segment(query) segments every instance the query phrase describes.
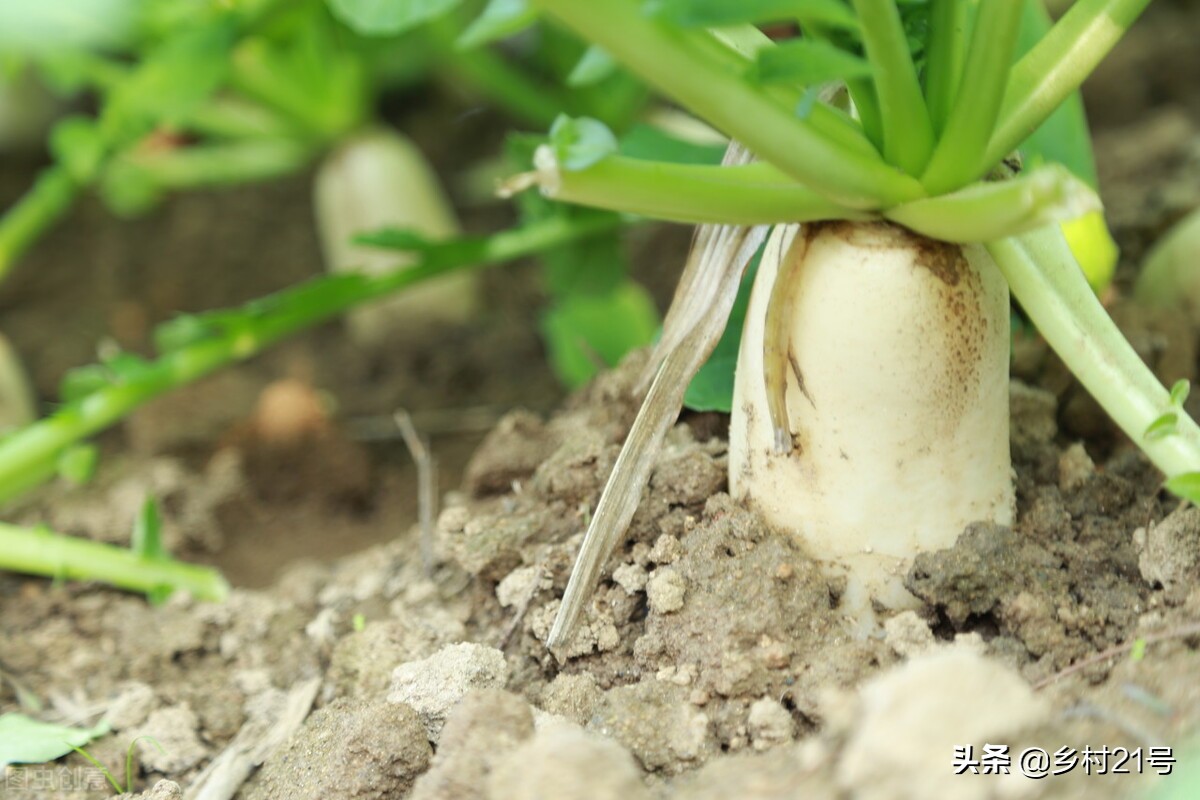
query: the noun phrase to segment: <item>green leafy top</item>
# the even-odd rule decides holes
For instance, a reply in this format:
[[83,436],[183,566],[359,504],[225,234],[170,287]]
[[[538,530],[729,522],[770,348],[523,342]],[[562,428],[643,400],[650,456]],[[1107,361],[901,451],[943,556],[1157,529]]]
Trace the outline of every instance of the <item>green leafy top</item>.
[[[530,24],[533,9],[589,41],[594,52],[620,64],[726,134],[741,141],[797,187],[829,201],[821,215],[851,218],[863,210],[882,215],[916,200],[957,193],[988,177],[1003,158],[1021,146],[1032,168],[1062,162],[1082,184],[1061,173],[1057,200],[1043,202],[1060,208],[1059,217],[1096,203],[1083,199],[1094,179],[1087,133],[1073,92],[1149,0],[1081,0],[1052,28],[1039,0],[745,0],[615,0],[601,4],[572,0],[528,0],[528,4],[493,1],[477,25],[500,19],[513,26]],[[590,121],[572,126],[560,119],[552,135],[559,170],[579,171],[602,166],[604,152],[614,153],[613,141]],[[586,153],[564,146],[563,132],[574,134],[578,146],[604,143]],[[775,42],[756,28],[767,23],[784,38]],[[943,237],[954,242],[967,237],[946,229]],[[508,28],[487,25],[496,36]],[[734,180],[732,171],[717,180]]]

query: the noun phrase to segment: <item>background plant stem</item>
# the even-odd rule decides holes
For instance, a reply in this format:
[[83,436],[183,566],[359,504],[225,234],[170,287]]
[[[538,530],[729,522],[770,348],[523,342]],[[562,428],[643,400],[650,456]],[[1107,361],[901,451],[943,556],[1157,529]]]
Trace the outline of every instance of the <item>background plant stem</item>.
[[229,585],[214,568],[167,559],[151,559],[143,557],[132,550],[105,543],[55,533],[45,529],[28,529],[0,522],[0,568],[58,579],[97,580],[125,589],[148,594],[167,588],[187,591],[200,600],[221,601],[228,595]]
[[70,209],[79,190],[78,185],[64,167],[56,165],[48,168],[39,175],[34,184],[0,219],[0,281],[4,280],[17,261],[42,234]]
[[619,222],[609,214],[550,220],[485,238],[434,245],[422,253],[415,264],[380,276],[343,275],[309,281],[248,305],[239,313],[220,312],[221,326],[215,333],[157,358],[136,376],[97,390],[48,417],[10,434],[0,442],[0,504],[54,474],[53,463],[65,448],[112,425],[152,398],[194,381],[226,365],[249,358],[285,336],[337,316],[353,306],[381,298],[420,281],[455,270],[511,260],[613,228]]

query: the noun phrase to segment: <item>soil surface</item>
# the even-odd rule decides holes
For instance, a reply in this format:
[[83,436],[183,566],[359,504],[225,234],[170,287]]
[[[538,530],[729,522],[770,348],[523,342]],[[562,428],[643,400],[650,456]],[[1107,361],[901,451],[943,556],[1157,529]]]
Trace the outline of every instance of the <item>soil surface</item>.
[[[642,352],[565,399],[545,367],[532,318],[539,292],[528,268],[487,273],[489,310],[469,326],[437,332],[438,346],[390,352],[357,348],[332,324],[149,406],[103,439],[106,455],[98,481],[82,489],[49,486],[20,507],[12,520],[122,543],[147,492],[162,499],[169,547],[184,556],[220,565],[236,588],[220,606],[176,596],[160,607],[107,588],[0,574],[0,712],[18,710],[26,694],[42,699],[42,718],[84,725],[105,717],[114,731],[88,748],[118,776],[132,742],[137,789],[147,798],[620,798],[1124,798],[1171,785],[1146,758],[1153,748],[1183,748],[1200,723],[1200,514],[1160,491],[1161,477],[1116,430],[1036,336],[1017,334],[1010,394],[1019,515],[1012,529],[973,524],[952,548],[918,557],[906,580],[924,608],[889,618],[879,637],[855,639],[839,614],[838,591],[794,538],[769,528],[726,495],[726,417],[686,413],[667,437],[626,543],[611,557],[577,636],[556,654],[543,645],[587,523],[638,406],[632,391]],[[36,251],[0,297],[4,331],[26,359],[42,397],[52,398],[63,369],[87,361],[104,335],[141,349],[153,323],[175,311],[231,305],[320,270],[309,219],[307,178],[270,186],[177,198],[146,220],[116,225],[88,204]],[[1163,381],[1195,380],[1200,332],[1186,318],[1145,313],[1121,299],[1147,246],[1200,201],[1200,103],[1185,73],[1150,60],[1156,47],[1184,63],[1195,54],[1163,31],[1200,30],[1195,10],[1164,3],[1113,59],[1157,65],[1123,95],[1135,107],[1096,114],[1103,192],[1124,256],[1110,311]],[[401,406],[431,438],[444,492],[433,530],[418,529],[415,468],[388,419]],[[9,771],[4,798],[106,797],[107,790],[76,785],[90,764],[77,755],[62,760],[58,792],[33,788],[33,773]],[[1012,774],[955,775],[955,747],[1008,744]],[[1078,750],[1072,770],[1040,781],[1021,776],[1018,754],[1032,747]],[[657,252],[681,261],[687,233],[676,230],[640,242],[642,275],[669,290]],[[1107,774],[1083,763],[1083,748],[1108,749]],[[5,195],[22,178],[4,175]]]

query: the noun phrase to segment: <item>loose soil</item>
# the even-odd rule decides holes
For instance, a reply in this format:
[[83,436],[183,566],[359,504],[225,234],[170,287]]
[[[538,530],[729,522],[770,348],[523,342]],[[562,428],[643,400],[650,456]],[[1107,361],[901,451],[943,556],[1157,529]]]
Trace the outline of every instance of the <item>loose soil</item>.
[[[328,798],[927,798],[1126,798],[1174,779],[1071,773],[1041,781],[1014,775],[953,775],[955,746],[1061,749],[1183,747],[1200,722],[1200,574],[1200,515],[1160,491],[1160,476],[1120,435],[1036,336],[1017,334],[1011,391],[1018,514],[1012,529],[973,524],[952,549],[920,556],[906,578],[924,608],[890,618],[881,636],[861,641],[846,632],[833,586],[801,545],[729,499],[724,416],[686,413],[668,436],[626,543],[611,557],[577,636],[556,654],[542,645],[597,498],[638,406],[630,387],[645,354],[637,353],[565,400],[544,368],[530,314],[537,283],[521,269],[489,274],[490,311],[466,329],[441,331],[438,347],[400,352],[363,352],[330,325],[149,406],[107,437],[100,480],[85,489],[46,488],[21,508],[15,519],[107,541],[124,541],[135,509],[149,491],[161,498],[173,551],[220,565],[237,588],[220,606],[176,596],[162,606],[101,587],[0,575],[0,713],[20,708],[17,685],[44,701],[43,717],[82,724],[106,717],[115,731],[89,750],[118,775],[131,741],[136,755],[137,785],[148,797]],[[26,357],[45,398],[65,367],[86,361],[101,335],[142,348],[150,325],[173,310],[232,304],[318,271],[303,179],[251,190],[180,198],[133,227],[114,226],[87,204],[37,251],[0,300],[6,333]],[[1110,309],[1162,380],[1195,379],[1200,331],[1183,318],[1146,314],[1120,299],[1144,250],[1200,200],[1200,144],[1195,101],[1163,71],[1138,115],[1111,117],[1098,137],[1104,194],[1125,256]],[[385,419],[402,405],[432,437],[445,493],[433,531],[418,530],[414,467]],[[1196,12],[1168,4],[1118,56],[1137,62],[1173,24],[1196,27]],[[104,790],[46,792],[21,786],[13,772],[4,797],[105,797]],[[687,235],[644,240],[638,252],[681,255]],[[280,401],[297,410],[284,436],[272,424]],[[657,286],[670,286],[660,267],[641,267]],[[217,784],[250,774],[234,796]]]

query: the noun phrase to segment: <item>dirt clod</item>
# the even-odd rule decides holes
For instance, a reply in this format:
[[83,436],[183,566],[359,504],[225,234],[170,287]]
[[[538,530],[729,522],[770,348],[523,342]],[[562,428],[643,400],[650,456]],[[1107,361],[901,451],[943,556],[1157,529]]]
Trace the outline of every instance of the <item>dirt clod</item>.
[[422,721],[413,709],[404,704],[354,700],[342,698],[312,713],[300,731],[268,759],[247,796],[247,800],[322,800],[331,796],[359,800],[379,800],[403,795],[428,765],[432,752]]
[[655,680],[609,690],[596,709],[590,722],[590,728],[615,739],[629,749],[647,770],[679,771],[686,765],[698,763],[711,755],[714,749],[708,716],[687,702],[687,692],[681,687]]
[[591,800],[647,800],[651,796],[642,782],[641,773],[629,752],[611,739],[560,724],[543,727],[528,741],[505,757],[494,770],[488,782],[488,800],[541,800],[545,798],[587,798]]
[[529,705],[519,697],[497,689],[481,689],[468,692],[450,714],[443,729],[436,756],[428,772],[419,779],[412,794],[412,800],[471,800],[484,798],[489,777],[500,761],[534,733],[533,717]]
[[1046,720],[1049,708],[1017,673],[970,651],[953,648],[917,657],[865,683],[859,694],[859,719],[837,766],[838,783],[857,797],[896,800],[941,797],[982,798],[994,796],[998,783],[1015,784],[1028,781],[1020,775],[998,776],[999,781],[988,783],[964,781],[947,767],[956,747],[967,743],[1009,741],[1020,731]]
[[448,714],[471,689],[502,687],[507,679],[507,667],[503,653],[493,648],[473,643],[462,643],[447,646],[425,659],[405,663],[396,667],[392,674],[391,690],[387,702],[406,704],[416,710],[432,741],[437,741]]
[[190,769],[199,763],[209,754],[209,750],[198,737],[199,719],[189,706],[182,704],[156,710],[150,713],[145,722],[134,731],[132,738],[137,740],[138,755],[144,768],[164,774],[174,774]]
[[1162,587],[1171,602],[1180,603],[1200,582],[1200,508],[1190,506],[1178,510],[1159,523],[1152,525],[1147,529],[1139,529],[1135,534],[1135,544],[1139,552],[1139,568],[1143,577],[1153,585]]

